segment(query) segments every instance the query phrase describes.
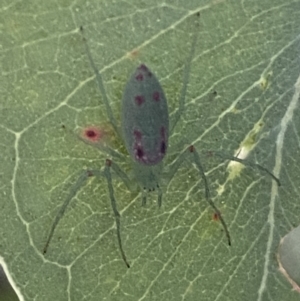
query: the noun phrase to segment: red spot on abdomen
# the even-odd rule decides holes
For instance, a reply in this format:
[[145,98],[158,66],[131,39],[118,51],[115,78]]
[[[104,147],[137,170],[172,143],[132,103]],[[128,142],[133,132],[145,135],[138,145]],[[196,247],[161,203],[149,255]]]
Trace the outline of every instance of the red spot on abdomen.
[[141,64],[137,69],[135,78],[136,78],[137,81],[143,81],[144,79],[144,77],[152,77],[152,74],[146,66],[147,65]]
[[141,142],[142,134],[139,130],[134,130],[134,134],[135,138],[136,141],[134,142],[139,143]]
[[144,77],[142,73],[138,73],[135,78],[136,78],[137,81],[142,81]]
[[138,106],[142,105],[145,101],[145,100],[144,96],[140,95],[136,95],[138,96],[135,96],[135,102]]
[[157,102],[160,100],[160,95],[158,91],[155,91],[153,94],[153,100]]

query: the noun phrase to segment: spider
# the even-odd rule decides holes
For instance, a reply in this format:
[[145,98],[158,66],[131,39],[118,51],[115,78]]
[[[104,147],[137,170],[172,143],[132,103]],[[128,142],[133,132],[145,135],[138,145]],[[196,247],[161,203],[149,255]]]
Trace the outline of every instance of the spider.
[[[117,125],[104,86],[102,78],[94,62],[82,27],[80,29],[89,62],[95,74],[97,83],[101,93],[110,123],[116,132],[123,140],[131,161],[134,175],[141,189],[142,199],[142,205],[146,205],[147,193],[156,190],[158,197],[158,206],[161,207],[163,193],[160,185],[163,175],[170,181],[178,170],[183,162],[191,157],[204,183],[205,193],[205,199],[214,210],[216,218],[222,223],[229,246],[231,243],[231,238],[226,224],[220,212],[211,199],[208,182],[197,151],[192,144],[180,153],[167,172],[163,168],[163,161],[167,153],[169,136],[171,136],[177,123],[184,111],[186,93],[192,61],[196,47],[198,35],[198,21],[196,26],[193,35],[192,44],[187,61],[184,68],[183,83],[178,109],[175,113],[170,126],[167,101],[163,90],[155,74],[144,64],[140,64],[131,76],[126,85],[122,100],[121,123],[121,130]],[[58,224],[70,202],[89,177],[93,176],[106,179],[112,208],[115,219],[118,244],[122,258],[128,268],[130,267],[122,245],[120,226],[120,215],[118,211],[112,183],[112,171],[120,178],[129,189],[131,188],[131,180],[123,170],[112,159],[107,159],[104,168],[99,170],[85,170],[72,187],[70,193],[58,212],[50,230],[43,252],[45,254]],[[258,168],[266,172],[280,185],[279,180],[265,168],[257,164],[231,156],[227,156],[218,151],[214,153],[224,158]],[[99,143],[97,147],[102,151],[115,158],[122,156],[107,145]],[[96,134],[92,132],[88,135]]]

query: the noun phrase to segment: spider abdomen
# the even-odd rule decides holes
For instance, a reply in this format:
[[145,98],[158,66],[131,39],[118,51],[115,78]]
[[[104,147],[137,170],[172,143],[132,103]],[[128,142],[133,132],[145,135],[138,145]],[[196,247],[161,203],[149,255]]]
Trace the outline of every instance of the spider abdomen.
[[157,78],[146,65],[141,64],[132,75],[126,85],[122,103],[122,117],[121,126],[123,133],[124,142],[128,152],[133,160],[138,163],[145,165],[155,165],[161,162],[165,155],[168,147],[169,125],[169,119],[167,101],[163,90]]

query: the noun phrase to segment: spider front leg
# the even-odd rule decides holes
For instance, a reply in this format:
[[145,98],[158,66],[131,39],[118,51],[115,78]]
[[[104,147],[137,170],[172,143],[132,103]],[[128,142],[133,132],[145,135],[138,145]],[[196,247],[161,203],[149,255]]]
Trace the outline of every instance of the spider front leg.
[[126,174],[122,171],[120,167],[107,158],[105,166],[103,170],[87,170],[83,171],[77,181],[72,187],[70,192],[67,198],[61,207],[57,214],[49,232],[47,240],[43,249],[43,254],[46,253],[56,228],[60,220],[63,216],[71,200],[75,197],[77,193],[84,184],[89,177],[95,176],[98,178],[106,177],[108,187],[111,204],[114,214],[116,223],[117,231],[117,237],[120,250],[122,258],[129,269],[130,266],[125,255],[122,245],[121,237],[120,232],[120,215],[117,208],[116,201],[114,196],[114,192],[112,184],[111,169],[119,176],[127,187],[130,188],[130,180]]
[[172,121],[170,129],[170,134],[171,136],[177,123],[180,119],[184,111],[185,101],[187,89],[187,86],[189,82],[189,78],[191,71],[190,72],[191,69],[192,61],[194,57],[198,38],[199,32],[199,26],[198,19],[195,24],[196,25],[194,29],[191,48],[190,51],[187,61],[184,67],[183,82],[183,84],[179,100],[179,106],[172,119]]
[[121,134],[117,125],[117,123],[112,111],[112,109],[104,86],[102,77],[94,61],[90,51],[89,46],[86,39],[84,35],[84,30],[82,26],[81,25],[80,30],[89,62],[95,74],[98,87],[102,95],[107,114],[112,125],[116,133],[121,137]]
[[205,199],[214,210],[216,215],[217,215],[225,231],[226,236],[228,241],[228,244],[231,245],[231,238],[229,233],[228,228],[219,210],[215,205],[211,199],[210,194],[210,192],[207,179],[202,165],[200,159],[199,155],[197,151],[193,145],[190,145],[184,152],[180,154],[171,167],[168,176],[169,179],[172,179],[175,174],[176,173],[183,162],[188,157],[192,155],[195,164],[200,174],[200,175],[204,182],[205,194]]

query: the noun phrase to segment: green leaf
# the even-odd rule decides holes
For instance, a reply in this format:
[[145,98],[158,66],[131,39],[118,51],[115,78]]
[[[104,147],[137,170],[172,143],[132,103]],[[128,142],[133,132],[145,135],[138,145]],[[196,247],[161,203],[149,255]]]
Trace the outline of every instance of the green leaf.
[[[300,1],[279,0],[267,1],[204,1],[50,1],[41,3],[30,0],[17,2],[2,1],[0,15],[1,100],[0,105],[1,158],[0,185],[0,253],[19,292],[27,300],[186,300],[298,300],[299,296],[279,272],[275,254],[281,237],[293,227],[299,225],[299,151],[300,123],[299,112],[300,76]],[[122,141],[112,132],[102,100],[86,55],[79,28],[83,26],[95,62],[103,77],[105,87],[116,119],[120,120],[120,102],[127,78],[140,62],[146,63],[160,80],[168,99],[171,117],[177,107],[182,84],[183,70],[190,49],[193,19],[200,12],[200,33],[189,81],[185,111],[170,140],[170,154],[165,160],[166,169],[184,148],[193,143],[201,154],[213,199],[229,228],[233,245],[229,247],[220,223],[213,219],[213,211],[205,201],[203,182],[193,164],[186,162],[171,181],[161,179],[165,183],[162,208],[157,207],[157,193],[149,194],[146,207],[141,207],[140,193],[130,190],[115,176],[113,184],[121,218],[121,233],[124,249],[131,267],[127,269],[120,255],[106,180],[91,179],[78,192],[57,227],[47,253],[43,256],[42,251],[54,218],[83,169],[103,167],[107,156],[76,138],[85,127],[95,126],[105,131],[111,146],[124,153]],[[251,168],[227,169],[228,163],[208,154],[209,150],[221,150],[233,156],[240,147],[247,150],[247,159],[265,166],[280,178],[282,186],[278,187],[269,176]],[[115,159],[129,175],[130,163]]]

